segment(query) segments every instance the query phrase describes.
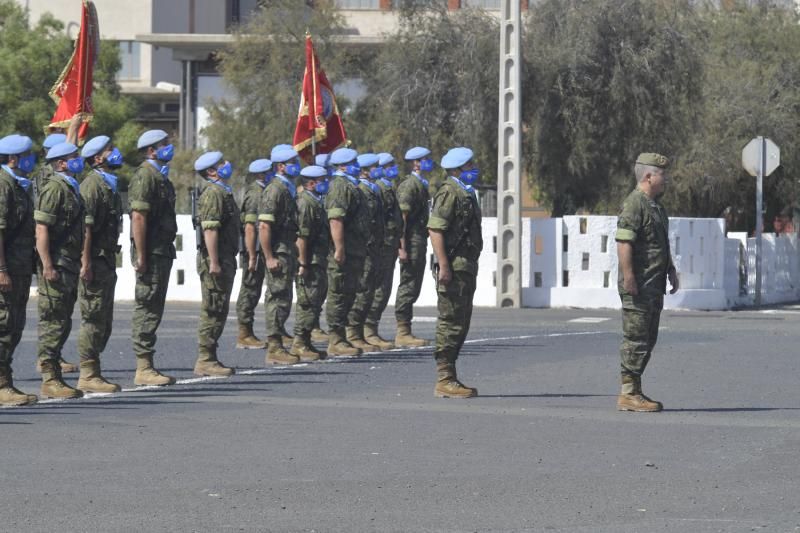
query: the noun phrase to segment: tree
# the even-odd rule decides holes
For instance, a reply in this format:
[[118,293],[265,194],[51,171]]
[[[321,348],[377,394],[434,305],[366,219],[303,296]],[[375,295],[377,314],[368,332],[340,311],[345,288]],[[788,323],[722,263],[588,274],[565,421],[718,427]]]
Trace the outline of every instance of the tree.
[[623,196],[634,184],[632,172],[633,161],[639,152],[654,151],[670,154],[679,153],[687,134],[694,126],[701,95],[703,76],[701,53],[704,36],[689,2],[684,0],[546,0],[533,10],[528,20],[524,48],[528,68],[524,85],[523,104],[528,134],[524,142],[527,149],[529,177],[541,201],[552,208],[553,216],[572,213],[581,208],[602,212],[616,212]]

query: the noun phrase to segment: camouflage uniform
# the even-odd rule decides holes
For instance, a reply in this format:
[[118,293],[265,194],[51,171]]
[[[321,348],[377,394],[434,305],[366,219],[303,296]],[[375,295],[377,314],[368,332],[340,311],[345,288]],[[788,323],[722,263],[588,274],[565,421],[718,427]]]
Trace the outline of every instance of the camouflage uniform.
[[122,224],[122,207],[120,195],[107,183],[99,172],[91,171],[79,186],[85,209],[84,218],[85,224],[92,226],[91,252],[92,282],[80,281],[79,294],[82,322],[78,335],[77,346],[82,363],[89,361],[97,362],[106,345],[112,330],[115,286],[117,281],[116,266],[116,256],[120,249],[118,242]]
[[131,232],[131,256],[133,264],[137,263],[137,253],[145,253],[147,265],[147,272],[136,274],[135,303],[132,320],[132,335],[134,354],[138,357],[153,357],[157,338],[156,331],[162,319],[172,264],[176,256],[174,242],[177,231],[177,225],[175,209],[175,192],[171,181],[162,175],[149,160],[145,160],[136,170],[130,183],[128,194],[130,210],[147,213],[146,240],[146,250],[140,251],[136,250]]
[[267,337],[282,337],[285,332],[285,325],[291,310],[294,277],[297,271],[297,251],[296,247],[297,227],[297,205],[287,184],[282,181],[281,176],[275,176],[263,192],[260,199],[258,221],[270,223],[271,229],[271,243],[273,256],[281,263],[277,272],[266,271],[267,281],[267,294],[265,302],[266,324]]
[[650,198],[637,187],[625,200],[618,221],[615,241],[631,243],[633,250],[633,268],[639,294],[635,296],[625,291],[623,284],[623,271],[619,269],[618,288],[622,304],[623,328],[623,339],[620,350],[623,394],[636,394],[640,392],[640,380],[656,343],[668,272],[672,265],[668,233],[669,222],[666,211],[658,201]]
[[439,315],[436,326],[436,346],[433,354],[437,362],[446,362],[454,366],[470,326],[478,267],[478,260],[483,247],[480,208],[474,193],[466,191],[455,178],[448,178],[442,182],[433,201],[433,205],[427,228],[442,231],[446,251],[452,273],[452,280],[446,285],[438,284],[437,289]]
[[54,171],[50,165],[43,161],[34,172],[32,176],[32,183],[34,202],[40,193],[45,182],[54,176]]
[[305,278],[300,277],[296,278],[297,301],[295,313],[295,323],[294,332],[296,336],[302,336],[309,335],[319,322],[319,318],[328,288],[326,269],[329,250],[329,227],[322,199],[312,192],[303,189],[297,196],[298,212],[298,236],[307,239],[307,257],[308,265],[305,269],[307,273]]
[[217,251],[221,274],[217,276],[209,274],[210,260],[205,245],[201,246],[196,258],[197,268],[201,280],[202,302],[198,328],[199,360],[216,362],[218,341],[224,329],[229,310],[231,292],[237,268],[236,261],[238,250],[239,220],[240,214],[232,193],[217,183],[208,183],[198,200],[198,216],[203,230],[216,229],[218,234]]
[[52,370],[60,379],[60,374],[56,369],[61,356],[61,351],[70,333],[72,325],[72,314],[77,297],[84,229],[84,208],[78,189],[72,185],[61,175],[56,174],[42,183],[34,213],[36,223],[46,225],[49,230],[49,246],[50,256],[59,278],[52,282],[45,279],[41,263],[37,271],[38,283],[38,309],[39,313],[38,336],[38,357],[45,372]]
[[331,179],[329,191],[324,199],[328,220],[340,218],[344,225],[345,263],[340,266],[334,259],[335,247],[332,243],[328,261],[328,291],[326,307],[326,316],[329,329],[343,330],[346,326],[348,314],[353,305],[359,281],[363,272],[366,253],[366,245],[370,231],[366,221],[362,195],[356,185],[346,176],[337,174]]
[[0,169],[0,233],[2,231],[7,270],[12,283],[12,290],[8,292],[0,292],[0,388],[13,386],[11,363],[15,350],[20,341],[26,320],[26,310],[32,278],[35,240],[34,234],[33,203],[27,191],[12,176]]
[[397,192],[398,204],[401,212],[407,215],[407,221],[405,230],[406,248],[408,256],[408,262],[401,263],[400,278],[395,303],[395,313],[397,321],[410,323],[413,318],[413,305],[419,296],[425,271],[427,250],[427,228],[429,213],[429,197],[427,187],[416,177],[412,174],[399,185]]
[[[374,300],[376,288],[381,275],[381,254],[384,238],[384,215],[380,191],[377,185],[361,180],[358,189],[361,195],[363,215],[370,230],[366,240],[362,241],[366,246],[366,255],[362,272],[358,282],[357,292],[352,306],[348,314],[348,327],[361,329]],[[359,331],[355,333],[359,339],[364,335]],[[352,340],[348,334],[348,339],[352,344]]]
[[378,276],[374,298],[366,319],[366,324],[377,327],[391,295],[395,264],[398,255],[399,241],[403,226],[402,215],[398,205],[397,198],[392,182],[385,179],[381,179],[376,182],[381,191],[384,220],[384,238],[378,255],[380,263],[378,270]]
[[[256,263],[256,270],[252,272],[248,269],[249,257],[247,250],[243,245],[240,257],[240,263],[242,267],[242,279],[236,305],[237,316],[239,325],[248,327],[251,332],[254,320],[254,311],[260,299],[265,275],[265,267],[263,258],[259,257]],[[243,239],[245,224],[253,224],[257,229],[260,197],[266,186],[260,180],[256,180],[246,188],[240,215]]]

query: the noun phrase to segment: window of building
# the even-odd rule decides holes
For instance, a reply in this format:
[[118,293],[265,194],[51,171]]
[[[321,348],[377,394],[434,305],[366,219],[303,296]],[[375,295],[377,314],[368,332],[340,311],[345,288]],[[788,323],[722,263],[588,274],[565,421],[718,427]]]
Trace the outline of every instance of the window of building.
[[121,67],[117,75],[117,80],[139,80],[141,77],[140,67],[141,59],[141,43],[133,41],[119,41],[119,47],[120,51]]
[[335,0],[338,6],[343,9],[380,9],[380,0]]

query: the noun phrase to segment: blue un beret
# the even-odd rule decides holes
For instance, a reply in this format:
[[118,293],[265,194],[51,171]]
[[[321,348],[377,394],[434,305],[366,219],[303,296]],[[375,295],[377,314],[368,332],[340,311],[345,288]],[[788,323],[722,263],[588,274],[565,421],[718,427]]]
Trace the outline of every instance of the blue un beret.
[[326,167],[329,165],[330,155],[328,154],[318,154],[315,158],[315,164],[318,166]]
[[378,164],[381,166],[385,166],[390,164],[394,162],[394,157],[389,153],[379,153],[378,156],[379,159]]
[[347,148],[339,148],[333,152],[330,156],[330,164],[335,165],[344,165],[349,163],[357,159],[358,154],[355,149]]
[[422,159],[426,157],[431,154],[430,150],[426,148],[422,147],[415,147],[408,150],[405,155],[405,160],[410,161]]
[[281,151],[289,149],[289,150],[293,150],[294,148],[292,145],[288,144],[279,144],[275,146],[271,149],[270,155],[270,159],[274,162],[278,162],[276,161],[275,160],[275,154],[276,154]]
[[81,152],[81,156],[84,158],[92,157],[96,155],[107,146],[110,141],[110,137],[103,135],[97,136],[89,140],[84,146]]
[[373,153],[366,153],[358,156],[357,159],[359,166],[363,168],[367,168],[378,164],[378,160],[379,160],[377,155]]
[[300,173],[302,177],[310,179],[316,179],[327,176],[327,171],[324,167],[316,165],[312,165],[303,168]]
[[0,154],[5,155],[18,155],[26,152],[30,150],[32,146],[32,141],[29,137],[17,134],[13,134],[0,139]]
[[222,152],[216,151],[207,152],[198,157],[195,162],[194,167],[195,171],[200,172],[210,168],[217,164],[223,157]]
[[268,159],[258,159],[251,162],[247,170],[251,173],[264,173],[268,171],[272,168],[272,162]]
[[441,164],[442,168],[449,169],[459,168],[468,162],[473,158],[473,151],[468,148],[462,147],[457,147],[449,150],[442,159]]
[[58,144],[54,146],[47,152],[46,156],[46,160],[50,160],[62,158],[77,152],[78,148],[73,144],[68,142],[64,142]]
[[165,131],[161,130],[148,130],[141,135],[138,140],[137,145],[137,149],[140,149],[155,145],[168,137],[168,135]]
[[291,148],[284,148],[284,149],[273,151],[270,158],[273,163],[285,163],[292,160],[296,159],[298,156],[297,152]]
[[47,135],[43,142],[42,147],[48,150],[57,144],[61,143],[66,142],[67,138],[66,134],[62,133],[54,133]]

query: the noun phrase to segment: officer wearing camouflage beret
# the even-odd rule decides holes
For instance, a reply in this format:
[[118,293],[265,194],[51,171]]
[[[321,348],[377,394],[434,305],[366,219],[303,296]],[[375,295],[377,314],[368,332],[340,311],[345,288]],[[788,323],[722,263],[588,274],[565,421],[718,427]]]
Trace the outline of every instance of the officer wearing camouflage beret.
[[236,307],[239,329],[236,347],[242,349],[262,349],[266,347],[265,343],[255,336],[253,329],[255,308],[260,300],[265,276],[265,267],[258,240],[258,213],[260,197],[274,175],[270,159],[259,159],[250,163],[248,170],[254,179],[245,192],[240,211],[241,229],[241,237],[240,266],[242,270],[242,278]]
[[231,292],[237,268],[236,263],[240,217],[229,182],[233,171],[231,163],[225,160],[221,151],[203,153],[194,163],[194,170],[208,182],[198,200],[198,216],[202,234],[202,240],[197,257],[197,270],[201,280],[202,301],[198,331],[198,354],[193,373],[200,376],[230,376],[235,370],[220,363],[218,356],[218,341],[224,329],[229,310]]
[[38,398],[34,395],[23,393],[14,387],[12,375],[12,362],[14,353],[20,341],[26,321],[26,307],[30,291],[34,262],[34,234],[33,205],[29,192],[31,184],[27,177],[35,166],[36,156],[32,151],[32,140],[26,136],[12,135],[0,139],[0,306],[3,312],[0,316],[0,406],[17,406],[35,403]]
[[654,153],[642,153],[637,157],[634,170],[638,185],[625,199],[618,221],[616,236],[619,265],[618,288],[622,303],[623,337],[620,350],[621,360],[621,390],[617,403],[618,410],[646,412],[660,411],[663,407],[661,403],[652,400],[643,394],[641,379],[657,340],[660,317],[668,279],[674,293],[678,290],[679,282],[675,267],[672,261],[668,236],[669,222],[667,214],[660,202],[669,181],[667,173],[669,162],[665,156]]
[[175,209],[175,189],[169,178],[169,164],[174,154],[174,146],[170,143],[168,134],[162,130],[148,130],[139,137],[137,146],[145,159],[136,170],[129,185],[128,196],[131,218],[131,257],[136,274],[135,303],[132,320],[132,337],[134,354],[137,359],[137,368],[134,380],[135,385],[150,385],[161,386],[175,384],[175,378],[161,373],[153,365],[157,337],[156,332],[162,319],[171,270],[176,254],[174,243],[177,232],[177,221]]
[[104,350],[112,332],[115,288],[117,282],[116,257],[120,249],[118,243],[122,225],[122,205],[117,184],[117,177],[111,170],[122,167],[122,156],[109,137],[101,135],[90,139],[80,152],[90,170],[81,183],[80,190],[85,209],[84,214],[85,233],[82,253],[79,290],[79,304],[81,312],[81,324],[78,334],[77,346],[80,359],[80,375],[77,388],[85,392],[111,393],[119,391],[121,386],[107,381],[101,374],[100,355]]
[[76,145],[66,142],[56,145],[48,151],[46,158],[55,173],[43,183],[35,205],[34,218],[36,225],[36,248],[41,262],[37,271],[39,320],[38,329],[38,355],[42,376],[41,395],[52,398],[75,398],[84,396],[82,392],[66,384],[62,378],[61,353],[72,327],[72,314],[77,297],[84,232],[84,208],[76,176],[80,175],[84,168],[84,161],[80,156]]
[[433,250],[438,262],[437,277],[438,317],[436,328],[436,343],[434,354],[437,366],[437,380],[434,391],[435,397],[465,398],[477,395],[477,389],[466,386],[457,379],[456,361],[470,327],[478,268],[478,260],[483,247],[480,208],[472,185],[477,179],[479,173],[473,162],[473,151],[467,148],[459,147],[451,149],[442,159],[441,165],[448,175],[436,192],[429,220],[427,225]]

